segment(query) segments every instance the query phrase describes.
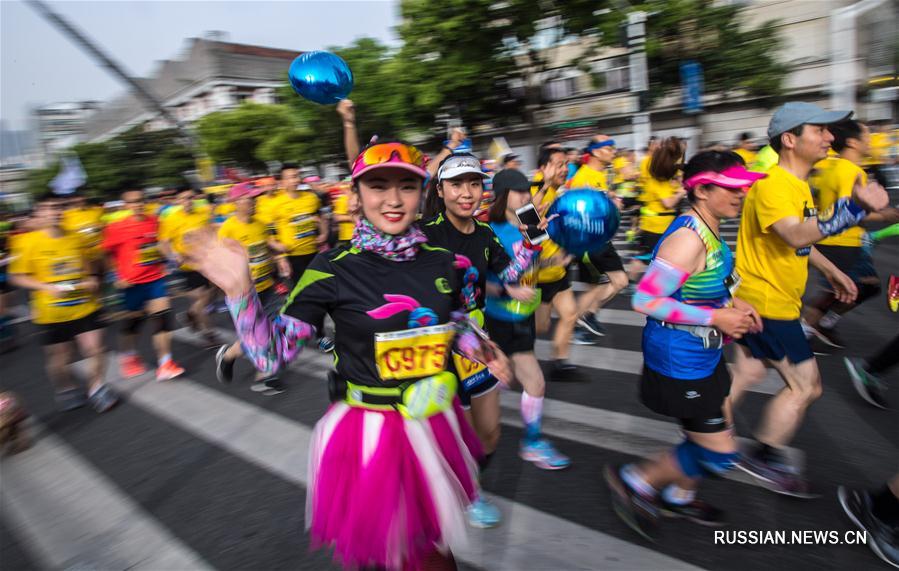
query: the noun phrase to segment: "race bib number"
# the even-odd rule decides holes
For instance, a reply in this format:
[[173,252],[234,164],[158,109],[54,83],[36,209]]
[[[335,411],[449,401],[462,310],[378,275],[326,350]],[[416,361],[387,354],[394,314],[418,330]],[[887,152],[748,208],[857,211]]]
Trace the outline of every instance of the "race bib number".
[[435,375],[445,370],[449,351],[454,334],[452,323],[435,326],[375,334],[375,359],[381,380],[405,380]]
[[294,238],[298,240],[312,236],[316,234],[316,219],[311,215],[299,215],[292,218],[291,222],[294,229]]
[[138,253],[138,258],[137,265],[146,266],[160,263],[162,259],[156,242],[150,242],[140,246]]
[[454,365],[460,381],[464,388],[469,390],[477,386],[486,380],[490,376],[490,372],[484,364],[474,361],[468,359],[454,351],[452,354]]

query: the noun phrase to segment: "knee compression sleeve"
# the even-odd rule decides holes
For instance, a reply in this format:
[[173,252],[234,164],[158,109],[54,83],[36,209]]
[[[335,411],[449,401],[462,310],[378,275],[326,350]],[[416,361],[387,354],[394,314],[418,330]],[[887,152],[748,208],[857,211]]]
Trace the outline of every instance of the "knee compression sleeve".
[[167,309],[153,314],[149,317],[153,322],[153,333],[168,332],[173,331],[176,327],[173,313],[171,309]]
[[689,440],[686,440],[675,448],[676,457],[683,473],[688,477],[695,478],[705,475],[722,475],[734,467],[738,459],[738,452],[724,453],[709,450]]

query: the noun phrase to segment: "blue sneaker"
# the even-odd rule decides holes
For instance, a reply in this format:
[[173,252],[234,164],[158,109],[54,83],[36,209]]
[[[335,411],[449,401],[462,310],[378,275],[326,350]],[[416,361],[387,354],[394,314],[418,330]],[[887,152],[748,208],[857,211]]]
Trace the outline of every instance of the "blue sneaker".
[[335,347],[335,341],[329,337],[324,336],[319,339],[318,345],[320,353],[329,353],[333,351]]
[[502,515],[499,509],[494,505],[482,497],[479,496],[468,508],[468,517],[469,523],[472,527],[483,529],[495,527],[501,523],[502,519]]
[[542,438],[532,441],[522,441],[519,454],[522,459],[533,463],[539,468],[546,470],[557,470],[564,469],[570,466],[570,459],[556,450],[554,446],[546,439]]

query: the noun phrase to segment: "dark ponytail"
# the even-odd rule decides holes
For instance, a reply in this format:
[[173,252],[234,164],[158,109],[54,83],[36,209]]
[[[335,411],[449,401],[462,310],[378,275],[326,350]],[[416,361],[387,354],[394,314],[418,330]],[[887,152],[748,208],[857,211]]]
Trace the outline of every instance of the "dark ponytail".
[[669,137],[662,141],[658,148],[653,152],[649,169],[650,175],[655,179],[661,181],[669,181],[675,177],[679,169],[683,167],[682,162],[685,149],[684,144],[679,137]]

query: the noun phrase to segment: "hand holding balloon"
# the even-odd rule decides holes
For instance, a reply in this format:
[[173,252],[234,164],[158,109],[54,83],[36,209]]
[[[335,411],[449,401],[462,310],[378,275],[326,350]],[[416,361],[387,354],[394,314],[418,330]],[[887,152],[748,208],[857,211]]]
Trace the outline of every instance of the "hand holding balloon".
[[321,51],[313,51],[300,54],[292,63],[289,69],[289,80],[294,90],[303,97],[314,102],[324,104],[331,104],[339,102],[348,96],[354,85],[353,74],[344,60],[332,53]]
[[549,223],[547,230],[552,240],[567,252],[577,257],[589,252],[595,252],[604,248],[614,236],[619,226],[620,216],[618,209],[606,193],[590,188],[570,190],[555,200],[549,210],[547,219]]

